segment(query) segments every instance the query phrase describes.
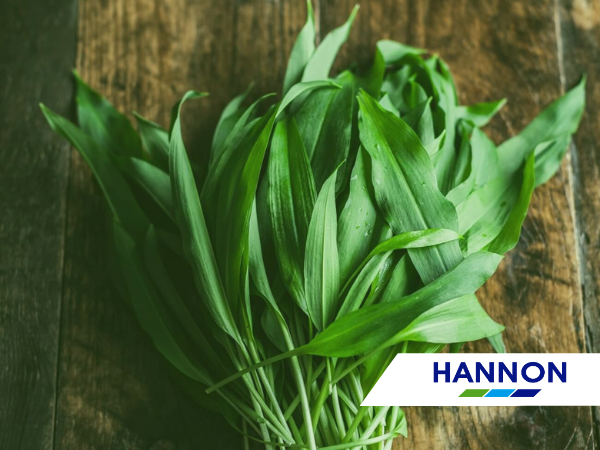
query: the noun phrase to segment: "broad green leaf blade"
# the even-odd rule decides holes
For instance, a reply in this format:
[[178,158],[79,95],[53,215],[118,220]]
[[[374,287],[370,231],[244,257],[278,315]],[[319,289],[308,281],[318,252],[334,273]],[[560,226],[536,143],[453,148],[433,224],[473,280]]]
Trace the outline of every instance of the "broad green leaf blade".
[[207,217],[206,224],[213,241],[213,246],[226,293],[234,313],[238,304],[238,297],[242,292],[248,266],[248,233],[251,210],[266,149],[273,126],[277,107],[272,107],[265,115],[246,126],[242,136],[235,144],[224,151],[208,176],[201,193],[201,202]]
[[571,137],[571,133],[565,133],[565,134],[558,136],[555,140],[538,144],[534,150],[535,160],[535,183],[536,187],[541,185],[548,181],[558,170],[566,153]]
[[341,87],[339,85],[331,81],[325,80],[317,80],[315,81],[311,81],[298,83],[292,86],[286,94],[280,104],[276,114],[276,118],[280,116],[284,112],[285,108],[293,102],[296,98],[300,97],[305,94],[309,91],[321,88],[334,88],[338,89]]
[[341,283],[345,283],[348,278],[356,269],[368,253],[372,246],[371,242],[376,224],[378,213],[375,203],[370,174],[371,170],[369,157],[365,150],[360,148],[351,175],[349,186],[349,194],[338,220],[338,245]]
[[[338,314],[338,318],[358,308],[385,259],[392,251],[396,250],[414,248],[420,248],[443,244],[459,238],[458,234],[451,230],[430,229],[422,231],[408,232],[394,236],[378,245],[372,250],[350,279],[358,275],[343,303]],[[377,258],[383,254],[384,258]],[[378,261],[372,264],[372,260]]]
[[[314,175],[315,183],[318,190],[335,169],[345,160],[354,160],[354,156],[350,154],[353,119],[356,114],[354,109],[357,86],[355,76],[347,71],[339,75],[335,80],[342,88],[338,90],[320,90],[311,94],[306,100],[296,115],[298,125]],[[339,170],[337,182],[337,191],[344,184],[346,169],[343,165]]]
[[471,121],[475,126],[480,127],[487,125],[494,115],[498,113],[506,103],[506,99],[502,99],[494,102],[487,102],[479,103],[469,106],[457,106],[457,118]]
[[584,76],[579,84],[551,104],[538,115],[522,132],[503,143],[498,149],[500,167],[504,173],[510,174],[517,170],[529,155],[534,152],[537,146],[541,143],[554,140],[566,134],[572,134],[576,131],[585,107],[585,90],[586,80]]
[[420,315],[400,333],[395,338],[401,341],[408,340],[442,344],[467,342],[493,336],[503,331],[504,327],[493,321],[482,308],[474,294],[470,294],[443,303],[432,308]]
[[327,79],[336,56],[341,46],[348,38],[351,26],[358,11],[358,4],[354,8],[349,18],[346,23],[330,32],[326,36],[314,52],[306,66],[302,78],[302,82],[317,80]]
[[[191,312],[170,279],[167,270],[161,256],[159,239],[153,226],[150,226],[143,248],[143,253],[145,265],[149,275],[161,294],[166,306],[168,307],[178,322],[178,326],[190,336],[191,341],[202,354],[202,360],[206,362],[211,371],[219,370],[219,377],[226,375],[226,368],[215,351],[211,343],[204,334],[195,320]],[[221,337],[225,335],[219,332],[220,336],[215,337]]]
[[276,94],[266,94],[258,99],[248,107],[236,122],[232,129],[226,137],[222,145],[217,147],[212,148],[209,160],[209,175],[218,178],[224,167],[218,163],[223,159],[227,160],[232,151],[235,151],[241,140],[246,134],[254,121],[257,108],[264,100]]
[[122,163],[127,174],[133,178],[152,198],[163,211],[173,220],[175,220],[173,200],[169,175],[155,166],[143,160],[136,158],[127,158]]
[[306,66],[315,51],[315,21],[313,9],[310,0],[307,0],[307,20],[304,26],[298,35],[290,54],[284,79],[283,90],[284,94],[288,92],[292,86],[299,82]]
[[322,330],[330,324],[334,319],[337,306],[339,291],[339,266],[337,244],[337,217],[335,201],[335,187],[337,170],[324,183],[315,204],[310,223],[306,243],[306,250],[304,264],[305,290],[307,309],[312,321],[318,330]]
[[[481,188],[473,191],[465,201],[457,207],[460,226],[460,232],[465,238],[465,252],[472,253],[488,247],[496,253],[504,253],[514,247],[518,241],[522,224],[527,210],[534,185],[533,155],[524,166],[524,170],[509,176],[502,175],[491,181]],[[497,239],[496,244],[491,245]]]
[[154,286],[143,266],[141,258],[133,240],[118,223],[114,222],[113,231],[117,253],[121,268],[124,273],[131,303],[141,326],[149,334],[160,353],[179,370],[187,376],[206,385],[211,385],[211,379],[205,370],[191,362],[184,351],[174,337],[165,320],[165,314],[164,307],[161,303],[160,295]]
[[76,71],[74,71],[77,87],[76,101],[79,125],[84,132],[89,135],[101,150],[123,156],[144,157],[140,138],[125,115],[120,113],[105,99],[83,82]]
[[535,185],[534,162],[535,157],[532,153],[528,158],[524,166],[521,186],[519,194],[507,220],[499,234],[490,244],[486,250],[499,254],[503,254],[513,249],[517,244],[520,236],[522,225],[526,216]]
[[413,55],[417,56],[426,53],[426,50],[413,47],[391,40],[381,40],[377,42],[377,47],[382,55],[386,65],[390,65],[399,61],[407,55]]
[[235,127],[235,125],[242,116],[244,112],[241,107],[241,105],[247,97],[253,86],[251,83],[246,90],[241,94],[233,98],[226,106],[223,110],[217,124],[213,138],[211,152],[215,152],[219,148],[223,146],[227,137]]
[[250,223],[249,232],[249,270],[253,281],[257,289],[273,310],[279,313],[279,308],[271,289],[269,282],[268,277],[263,258],[261,241],[256,206],[254,202]]
[[274,249],[285,286],[294,300],[305,311],[306,305],[304,291],[304,258],[307,234],[316,198],[316,191],[312,174],[306,153],[297,126],[292,118],[277,123],[272,143],[268,171],[268,201],[274,244]]
[[45,117],[52,129],[71,143],[79,152],[87,162],[100,186],[114,216],[137,241],[142,240],[149,224],[148,220],[138,205],[127,183],[112,160],[107,153],[99,148],[94,140],[66,119],[58,115],[41,104],[40,106]]
[[337,320],[304,347],[303,352],[324,356],[347,357],[366,353],[384,346],[391,346],[402,340],[397,338],[398,334],[414,320],[427,311],[446,302],[475,292],[495,271],[501,259],[498,254],[482,252],[471,255],[454,268],[413,294],[393,302],[378,304],[357,310]]
[[168,132],[159,125],[149,120],[134,112],[133,114],[137,120],[139,133],[144,147],[148,153],[151,162],[165,172],[168,172],[169,162],[168,152],[169,150],[169,143]]
[[198,92],[188,91],[177,106],[170,139],[170,175],[177,222],[180,229],[185,255],[192,268],[196,285],[201,296],[217,325],[239,343],[242,343],[225,293],[213,251],[193,175],[182,138],[180,121],[179,117],[181,106],[187,99],[204,96]]
[[[382,108],[367,94],[363,91],[359,95],[361,118],[359,125],[361,142],[371,155],[372,163],[372,176],[377,203],[391,226],[395,234],[431,228],[444,228],[458,232],[458,220],[453,206],[438,190],[431,161],[426,151],[422,146],[419,139],[406,123]],[[428,283],[455,266],[463,259],[457,242],[450,242],[431,248],[410,250],[409,253],[424,283]]]

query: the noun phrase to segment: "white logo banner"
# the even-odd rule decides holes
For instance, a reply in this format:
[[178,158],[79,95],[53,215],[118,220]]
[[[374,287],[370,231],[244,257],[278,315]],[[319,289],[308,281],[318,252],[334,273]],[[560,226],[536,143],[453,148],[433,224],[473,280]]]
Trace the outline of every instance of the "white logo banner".
[[562,354],[554,353],[540,354],[470,354],[466,353],[418,354],[398,354],[363,402],[361,406],[510,406],[533,405],[595,406],[600,404],[600,354]]

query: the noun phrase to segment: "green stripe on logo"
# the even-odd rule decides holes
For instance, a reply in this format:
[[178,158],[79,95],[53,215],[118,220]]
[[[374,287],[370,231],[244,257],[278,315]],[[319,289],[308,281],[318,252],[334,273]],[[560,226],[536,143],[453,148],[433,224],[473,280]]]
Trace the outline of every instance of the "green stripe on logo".
[[458,397],[483,397],[489,390],[490,389],[467,389]]

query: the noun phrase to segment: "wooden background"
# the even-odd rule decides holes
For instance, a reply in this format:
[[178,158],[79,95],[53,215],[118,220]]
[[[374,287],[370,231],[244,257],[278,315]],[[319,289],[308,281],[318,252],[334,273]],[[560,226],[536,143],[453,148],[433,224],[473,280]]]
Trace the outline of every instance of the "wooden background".
[[[77,153],[48,129],[36,104],[41,101],[66,116],[74,117],[72,67],[77,67],[86,81],[106,95],[120,110],[137,112],[166,125],[171,105],[189,88],[211,91],[211,97],[186,111],[189,140],[199,150],[209,141],[217,116],[225,102],[255,80],[257,95],[279,89],[290,48],[306,17],[304,0],[3,0],[0,28],[0,449],[166,449],[240,449],[239,441],[218,419],[197,411],[173,386],[148,340],[110,286],[104,250],[104,202],[90,172]],[[479,0],[369,0],[364,3],[339,63],[370,60],[376,39],[391,38],[438,52],[451,65],[463,103],[495,100],[506,95],[509,103],[487,129],[497,142],[519,131],[541,108],[577,82],[583,71],[588,75],[588,105],[583,122],[560,173],[535,194],[520,244],[479,296],[492,317],[507,325],[506,340],[511,352],[600,352],[600,269],[596,264],[600,257],[600,81],[600,0],[537,0],[533,1]],[[516,408],[407,408],[410,438],[398,442],[396,449],[594,449],[598,444],[600,410],[587,407],[520,407]],[[320,35],[345,21],[354,3],[350,0],[313,0]],[[202,161],[200,150],[192,156]]]

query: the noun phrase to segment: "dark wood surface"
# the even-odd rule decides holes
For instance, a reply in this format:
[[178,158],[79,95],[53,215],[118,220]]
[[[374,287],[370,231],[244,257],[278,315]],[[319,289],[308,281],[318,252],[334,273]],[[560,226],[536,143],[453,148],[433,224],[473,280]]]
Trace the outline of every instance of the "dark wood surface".
[[[197,410],[171,384],[166,370],[132,316],[111,287],[104,241],[104,201],[83,160],[47,128],[36,105],[40,100],[67,116],[73,116],[72,66],[123,111],[135,111],[166,125],[171,105],[189,88],[210,91],[211,97],[188,108],[186,129],[197,161],[201,161],[217,116],[227,100],[255,81],[255,95],[279,90],[290,48],[305,19],[304,0],[43,0],[5,0],[0,18],[0,212],[0,449],[241,449],[235,435],[217,418]],[[535,193],[519,246],[507,258],[479,296],[492,317],[507,325],[506,342],[511,352],[600,352],[600,270],[596,264],[600,257],[600,81],[600,2],[594,0],[481,1],[477,0],[374,0],[363,3],[350,39],[337,64],[368,61],[378,38],[392,38],[437,52],[451,65],[462,103],[508,98],[508,105],[487,129],[497,142],[519,131],[541,108],[576,82],[584,71],[588,76],[588,107],[579,131],[559,175]],[[410,438],[398,441],[396,449],[593,449],[598,443],[599,411],[584,407],[541,407],[537,408],[407,408]],[[348,0],[314,1],[320,35],[345,21],[354,3]],[[483,343],[468,350],[490,351]]]

